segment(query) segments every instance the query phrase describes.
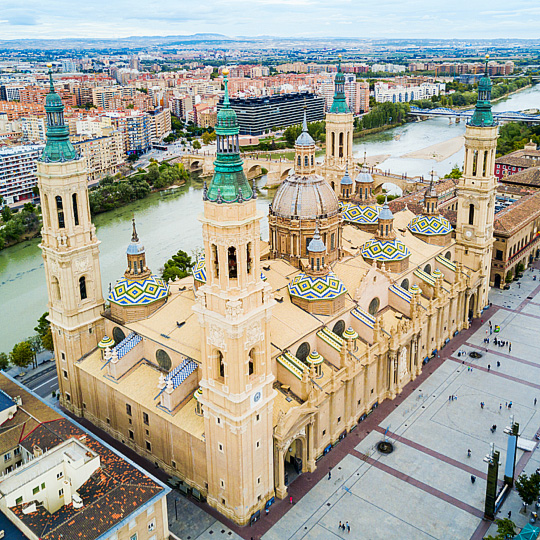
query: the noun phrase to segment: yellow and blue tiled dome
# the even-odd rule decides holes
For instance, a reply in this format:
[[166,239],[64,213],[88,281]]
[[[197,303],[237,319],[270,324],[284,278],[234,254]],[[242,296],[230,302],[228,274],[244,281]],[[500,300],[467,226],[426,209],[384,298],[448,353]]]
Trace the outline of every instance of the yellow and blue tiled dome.
[[380,211],[380,207],[373,205],[358,205],[350,203],[344,203],[342,206],[342,214],[344,221],[357,224],[365,224],[363,225],[377,224]]
[[289,293],[291,296],[301,298],[309,301],[322,300],[329,300],[334,299],[346,293],[347,289],[337,276],[331,272],[323,276],[310,276],[303,273],[295,277],[288,285]]
[[440,215],[416,215],[411,221],[408,226],[409,230],[414,234],[418,234],[432,236],[449,234],[452,231],[452,227],[449,221],[444,217]]
[[124,277],[118,280],[110,293],[108,298],[109,302],[122,306],[145,305],[167,298],[169,292],[169,288],[165,281],[157,276],[151,275],[147,279],[141,280],[132,280]]
[[383,240],[374,238],[367,241],[362,247],[361,254],[364,259],[374,260],[383,262],[398,261],[405,259],[411,255],[410,251],[399,239]]

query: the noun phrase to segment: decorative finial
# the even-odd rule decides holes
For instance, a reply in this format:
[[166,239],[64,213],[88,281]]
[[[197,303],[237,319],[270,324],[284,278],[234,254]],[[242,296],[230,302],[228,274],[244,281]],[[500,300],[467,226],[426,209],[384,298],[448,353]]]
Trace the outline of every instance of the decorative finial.
[[136,229],[135,219],[133,216],[132,221],[133,230],[132,233],[132,237],[131,241],[134,242],[138,242],[139,240]]
[[206,201],[208,197],[207,196],[207,183],[205,179],[203,186],[203,201]]
[[243,196],[241,187],[239,187],[238,190],[238,202],[243,202]]
[[224,76],[224,83],[225,91],[224,95],[223,106],[228,106],[230,105],[228,89],[228,77],[229,72],[228,68],[223,68],[222,73]]
[[308,132],[307,118],[307,114],[306,111],[307,107],[304,103],[303,125],[303,132]]
[[489,54],[486,54],[485,57],[485,75],[488,76],[488,66]]
[[54,93],[54,87],[52,75],[52,63],[48,63],[47,66],[49,69],[48,73],[49,77],[50,89],[50,93]]
[[219,204],[223,203],[223,200],[221,194],[221,189],[219,188],[218,187],[217,194],[216,202]]
[[256,199],[257,197],[257,193],[256,189],[255,178],[253,178],[252,183],[252,188],[253,198]]

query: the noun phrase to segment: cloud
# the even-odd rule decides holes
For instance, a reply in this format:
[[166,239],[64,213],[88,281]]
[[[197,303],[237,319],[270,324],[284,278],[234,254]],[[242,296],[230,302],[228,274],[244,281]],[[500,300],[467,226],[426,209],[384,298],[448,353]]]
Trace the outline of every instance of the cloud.
[[7,16],[7,23],[14,26],[33,26],[38,24],[35,14],[29,11],[17,11],[10,13],[4,13],[5,16]]

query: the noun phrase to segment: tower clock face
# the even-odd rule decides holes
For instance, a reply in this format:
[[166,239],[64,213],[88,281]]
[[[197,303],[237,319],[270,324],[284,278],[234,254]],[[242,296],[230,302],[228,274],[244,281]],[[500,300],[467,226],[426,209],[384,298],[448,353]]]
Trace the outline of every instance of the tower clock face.
[[471,231],[470,230],[465,232],[465,237],[468,239],[472,238],[472,234],[473,235]]
[[254,395],[253,397],[253,401],[256,403],[261,400],[262,395],[261,391],[257,391]]

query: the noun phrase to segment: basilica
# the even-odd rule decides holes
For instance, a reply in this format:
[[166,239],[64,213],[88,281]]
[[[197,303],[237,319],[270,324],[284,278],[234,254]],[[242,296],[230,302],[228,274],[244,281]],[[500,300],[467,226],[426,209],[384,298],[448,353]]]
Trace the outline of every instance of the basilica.
[[[204,252],[190,277],[166,283],[150,269],[161,261],[148,261],[134,221],[131,241],[127,245],[125,270],[105,299],[101,287],[99,243],[90,215],[85,164],[71,144],[63,116],[63,106],[52,85],[46,99],[47,143],[37,169],[43,212],[42,248],[49,296],[49,316],[53,332],[61,405],[79,417],[84,417],[179,480],[183,489],[203,499],[237,524],[245,524],[277,498],[286,498],[289,484],[300,474],[315,471],[320,460],[384,400],[391,400],[422,372],[423,366],[488,306],[496,182],[494,168],[498,128],[490,109],[491,82],[487,74],[480,81],[476,109],[466,128],[464,174],[459,181],[457,219],[455,229],[440,213],[433,183],[425,189],[422,214],[415,215],[406,207],[393,214],[388,204],[377,205],[372,176],[366,166],[358,168],[352,154],[353,118],[345,99],[342,69],[336,75],[334,101],[326,119],[326,158],[322,168],[315,163],[315,145],[305,122],[295,147],[294,172],[280,184],[268,211],[269,241],[262,242],[256,188],[246,180],[239,149],[237,117],[229,102],[225,69],[225,96],[216,126],[217,150],[213,179],[204,187],[201,217]],[[178,231],[178,247],[182,247],[182,231]]]

